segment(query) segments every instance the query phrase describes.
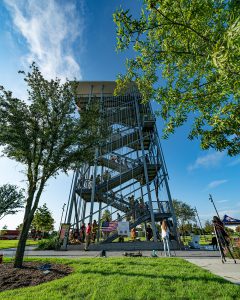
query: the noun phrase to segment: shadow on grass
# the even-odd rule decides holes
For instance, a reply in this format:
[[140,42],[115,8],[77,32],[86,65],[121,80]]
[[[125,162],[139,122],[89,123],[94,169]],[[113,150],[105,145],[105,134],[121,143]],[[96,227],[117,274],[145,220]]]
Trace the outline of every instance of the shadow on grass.
[[[188,268],[190,263],[191,262],[184,261],[181,257],[178,261],[174,260],[173,262],[172,258],[168,259],[169,258],[165,258],[160,261],[159,259],[148,257],[149,259],[147,262],[147,266],[156,267],[166,267],[164,266],[177,267]],[[132,260],[133,258],[127,258],[123,257],[125,258],[120,258],[125,260],[119,261],[109,260],[105,258],[103,258],[108,266],[110,265],[121,266],[130,266],[128,265],[135,266],[145,266],[146,264],[146,260],[142,260],[142,258],[134,258],[134,261]],[[91,261],[93,262],[83,263],[82,262],[79,264],[90,264],[91,266],[100,264],[99,263],[99,261],[95,262]],[[126,260],[128,260],[126,265],[126,263]],[[191,263],[191,267],[193,266]]]
[[92,270],[94,271],[88,270],[83,270],[79,272],[82,274],[98,274],[106,277],[107,276],[118,275],[134,277],[142,277],[154,279],[162,279],[174,281],[174,280],[189,281],[195,280],[198,281],[204,281],[204,283],[209,282],[215,282],[217,283],[231,285],[231,283],[222,278],[214,277],[213,278],[211,274],[206,274],[210,277],[204,276],[187,276],[185,275],[181,277],[176,275],[164,275],[158,274],[160,275],[150,274],[144,274],[129,272],[124,272],[118,271],[114,272],[110,271],[104,271]]

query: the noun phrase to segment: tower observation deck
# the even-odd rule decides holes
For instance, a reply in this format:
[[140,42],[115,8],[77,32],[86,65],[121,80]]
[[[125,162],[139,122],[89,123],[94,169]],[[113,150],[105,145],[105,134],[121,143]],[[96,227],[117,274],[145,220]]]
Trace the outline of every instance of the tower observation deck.
[[78,106],[82,114],[88,105],[99,105],[100,116],[104,121],[109,131],[108,137],[95,150],[95,160],[91,165],[84,163],[74,174],[68,205],[65,218],[65,223],[70,223],[72,232],[82,233],[80,229],[83,224],[92,224],[94,219],[98,225],[96,231],[96,243],[109,243],[118,238],[117,228],[103,225],[103,216],[107,217],[111,224],[121,221],[129,221],[129,229],[140,228],[144,233],[147,227],[152,227],[152,238],[156,243],[158,236],[157,223],[164,219],[168,220],[171,232],[175,236],[177,235],[176,226],[177,226],[168,183],[168,176],[163,154],[157,130],[156,121],[150,103],[145,104],[141,103],[142,98],[134,83],[130,84],[122,96],[114,96],[115,82],[79,82],[78,89]]

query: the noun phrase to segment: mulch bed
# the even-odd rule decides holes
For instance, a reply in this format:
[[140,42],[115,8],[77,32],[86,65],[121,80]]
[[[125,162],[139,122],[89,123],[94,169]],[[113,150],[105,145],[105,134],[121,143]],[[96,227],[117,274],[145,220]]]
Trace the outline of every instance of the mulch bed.
[[70,274],[73,270],[68,266],[64,264],[52,264],[48,274],[44,274],[44,271],[37,269],[45,263],[35,262],[26,262],[23,264],[23,268],[13,268],[13,263],[6,263],[0,264],[0,291],[6,291],[4,290],[14,289],[22,287],[33,286],[38,285],[42,283],[61,278]]

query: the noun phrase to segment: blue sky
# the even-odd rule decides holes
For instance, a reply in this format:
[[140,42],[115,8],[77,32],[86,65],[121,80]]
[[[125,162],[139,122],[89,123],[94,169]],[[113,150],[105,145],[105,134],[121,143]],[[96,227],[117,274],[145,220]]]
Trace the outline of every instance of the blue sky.
[[[124,62],[125,58],[133,53],[116,54],[115,26],[112,20],[112,14],[118,6],[128,7],[136,12],[139,7],[140,0],[129,1],[91,0],[84,1],[44,0],[38,1],[5,0],[0,2],[0,84],[13,91],[15,96],[25,98],[26,94],[23,78],[16,72],[20,69],[26,71],[28,66],[33,60],[37,62],[45,77],[50,78],[57,76],[63,79],[67,77],[71,79],[75,77],[80,80],[115,80],[118,73],[123,73],[125,69]],[[202,222],[214,216],[214,210],[208,199],[211,192],[221,216],[225,213],[240,220],[240,157],[229,158],[224,152],[220,153],[212,150],[206,151],[201,150],[198,141],[188,141],[187,134],[190,126],[189,122],[177,130],[175,134],[167,140],[161,140],[170,179],[169,183],[173,198],[182,200],[197,208]],[[61,175],[49,181],[41,200],[41,204],[45,202],[52,212],[56,221],[55,225],[58,229],[63,203],[68,201],[71,179],[71,173],[69,176]],[[5,158],[0,158],[0,184],[9,183],[25,186],[21,165]],[[13,230],[22,220],[23,214],[19,212],[17,215],[6,217],[0,221],[0,228],[6,224]],[[162,128],[162,120],[157,119],[158,127]]]

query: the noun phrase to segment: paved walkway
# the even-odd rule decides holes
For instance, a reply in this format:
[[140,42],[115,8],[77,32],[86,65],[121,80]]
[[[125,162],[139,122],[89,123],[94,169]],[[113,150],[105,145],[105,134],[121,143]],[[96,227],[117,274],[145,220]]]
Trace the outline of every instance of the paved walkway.
[[[173,251],[172,253],[173,257],[177,257],[182,258],[190,262],[207,270],[216,275],[220,276],[229,281],[240,285],[240,260],[237,260],[237,264],[234,264],[233,259],[227,259],[226,263],[222,264],[219,252],[218,251],[190,250],[186,250],[184,251]],[[41,251],[35,251],[34,247],[30,246],[26,248],[25,257],[50,257],[73,258],[87,258],[98,257],[101,251],[82,251],[78,250],[62,251],[55,251],[51,250]],[[106,251],[107,257],[122,257],[125,251]],[[16,249],[12,248],[13,249],[6,249],[0,250],[6,257],[14,257]],[[151,251],[141,251],[144,257],[151,257]],[[162,250],[157,252],[159,257],[164,257]]]
[[[67,257],[71,258],[92,257],[97,257],[101,251],[91,251],[75,250],[61,251],[47,250],[41,251],[36,251],[34,246],[27,246],[25,252],[25,257]],[[184,258],[193,257],[201,259],[206,257],[219,258],[219,251],[212,251],[192,250],[188,251],[188,250],[183,251],[177,250],[172,252],[173,257],[180,257]],[[5,249],[0,250],[0,252],[4,254],[4,256],[9,257],[14,257],[16,250],[16,248],[11,248]],[[122,257],[125,251],[107,251],[107,257]],[[151,256],[151,251],[147,250],[145,251],[141,251],[142,255],[147,257]],[[164,256],[163,251],[157,251],[158,257]],[[138,252],[136,251],[126,251],[129,252]]]
[[228,258],[226,262],[223,264],[220,258],[208,257],[201,258],[191,257],[187,257],[189,258],[184,258],[188,261],[207,270],[216,275],[220,276],[229,281],[233,283],[238,284],[240,285],[240,260],[235,260],[237,261],[236,265],[233,260]]

